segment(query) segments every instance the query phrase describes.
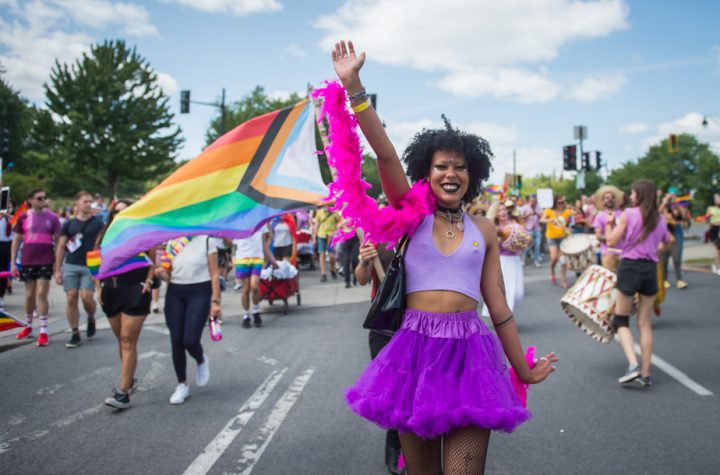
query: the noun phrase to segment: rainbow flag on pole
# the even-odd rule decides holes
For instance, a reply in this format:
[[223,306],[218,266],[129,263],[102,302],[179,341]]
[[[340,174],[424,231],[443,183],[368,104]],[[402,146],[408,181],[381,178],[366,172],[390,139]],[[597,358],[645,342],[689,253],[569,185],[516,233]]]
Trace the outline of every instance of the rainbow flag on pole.
[[15,328],[22,327],[26,327],[27,323],[20,319],[7,312],[3,309],[0,309],[0,332]]
[[98,278],[105,278],[106,274],[138,254],[163,242],[179,237],[206,234],[229,238],[246,238],[271,218],[289,211],[318,204],[328,192],[322,180],[316,154],[314,109],[312,101],[304,100],[294,106],[260,116],[242,124],[218,139],[198,156],[184,165],[141,199],[117,215],[101,242],[102,256]]

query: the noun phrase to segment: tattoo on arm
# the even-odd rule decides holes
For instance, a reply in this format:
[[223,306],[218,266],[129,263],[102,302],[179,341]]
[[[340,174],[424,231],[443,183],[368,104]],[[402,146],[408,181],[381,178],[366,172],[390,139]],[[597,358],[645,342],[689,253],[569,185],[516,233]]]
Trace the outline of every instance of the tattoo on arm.
[[494,326],[496,330],[501,328],[507,325],[513,321],[514,319],[514,315],[512,314],[504,320],[498,323],[494,323]]
[[497,283],[504,297],[506,296],[506,291],[501,267],[498,267],[498,283]]

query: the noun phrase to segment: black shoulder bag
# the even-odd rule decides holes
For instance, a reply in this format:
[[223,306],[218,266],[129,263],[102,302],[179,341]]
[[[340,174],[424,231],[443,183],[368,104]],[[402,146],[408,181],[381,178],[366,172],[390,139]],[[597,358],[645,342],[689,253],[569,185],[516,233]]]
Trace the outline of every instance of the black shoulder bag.
[[384,277],[377,290],[366,318],[363,327],[389,336],[400,328],[406,305],[406,287],[404,261],[403,257],[409,239],[407,233],[401,240],[396,248],[396,252]]

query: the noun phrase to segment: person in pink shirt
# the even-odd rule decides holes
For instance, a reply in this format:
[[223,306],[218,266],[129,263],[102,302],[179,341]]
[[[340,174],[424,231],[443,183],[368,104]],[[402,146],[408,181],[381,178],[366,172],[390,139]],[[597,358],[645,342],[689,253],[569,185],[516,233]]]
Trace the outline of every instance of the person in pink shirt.
[[[653,182],[641,179],[633,184],[630,199],[632,206],[623,213],[617,226],[612,220],[607,222],[606,230],[607,246],[616,247],[621,243],[622,252],[618,269],[617,286],[618,292],[613,322],[629,365],[628,370],[617,382],[624,384],[639,379],[641,385],[646,387],[652,385],[650,377],[650,367],[653,342],[651,313],[656,295],[659,289],[657,275],[658,252],[662,251],[670,238],[664,217],[659,213],[656,198],[656,188]],[[634,350],[633,336],[629,328],[629,316],[631,312],[634,295],[639,293],[638,326],[640,337],[642,367],[639,366]]]
[[[48,312],[49,308],[48,299],[50,280],[53,275],[53,266],[55,258],[54,248],[61,229],[59,218],[46,207],[47,199],[46,193],[41,189],[33,189],[28,196],[28,203],[30,207],[19,219],[14,227],[15,234],[11,248],[11,271],[13,276],[23,281],[25,285],[25,305],[27,326],[16,336],[19,340],[30,336],[32,332],[32,321],[36,309],[40,320],[40,334],[37,340],[37,346],[45,346],[49,343],[47,329]],[[21,241],[23,244],[21,258],[21,269],[17,268],[16,261]]]

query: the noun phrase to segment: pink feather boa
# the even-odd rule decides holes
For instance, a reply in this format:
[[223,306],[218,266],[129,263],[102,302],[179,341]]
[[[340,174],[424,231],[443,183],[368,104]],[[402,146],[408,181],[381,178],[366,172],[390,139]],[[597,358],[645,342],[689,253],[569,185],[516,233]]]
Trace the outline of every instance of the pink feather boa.
[[[336,178],[329,186],[330,195],[327,200],[335,199],[335,205],[330,209],[339,210],[352,229],[361,228],[365,234],[365,240],[376,244],[383,243],[393,245],[406,233],[412,234],[424,217],[432,213],[435,205],[435,198],[428,185],[424,180],[414,184],[396,208],[389,206],[379,209],[375,200],[366,194],[366,190],[372,186],[363,180],[361,171],[362,151],[358,134],[356,117],[348,111],[346,91],[340,84],[334,81],[327,81],[325,86],[316,90],[311,94],[314,98],[323,97],[318,122],[327,117],[329,125],[328,138],[330,142],[325,151],[328,158],[328,164],[336,170]],[[355,231],[345,232],[340,229],[333,239],[334,243],[349,239]]]
[[[516,373],[513,368],[510,368],[511,381],[516,392],[524,408],[527,407],[527,396],[529,388],[529,385],[521,380]],[[535,365],[536,361],[535,356],[535,347],[532,346],[527,348],[525,356],[528,366],[532,369]]]

